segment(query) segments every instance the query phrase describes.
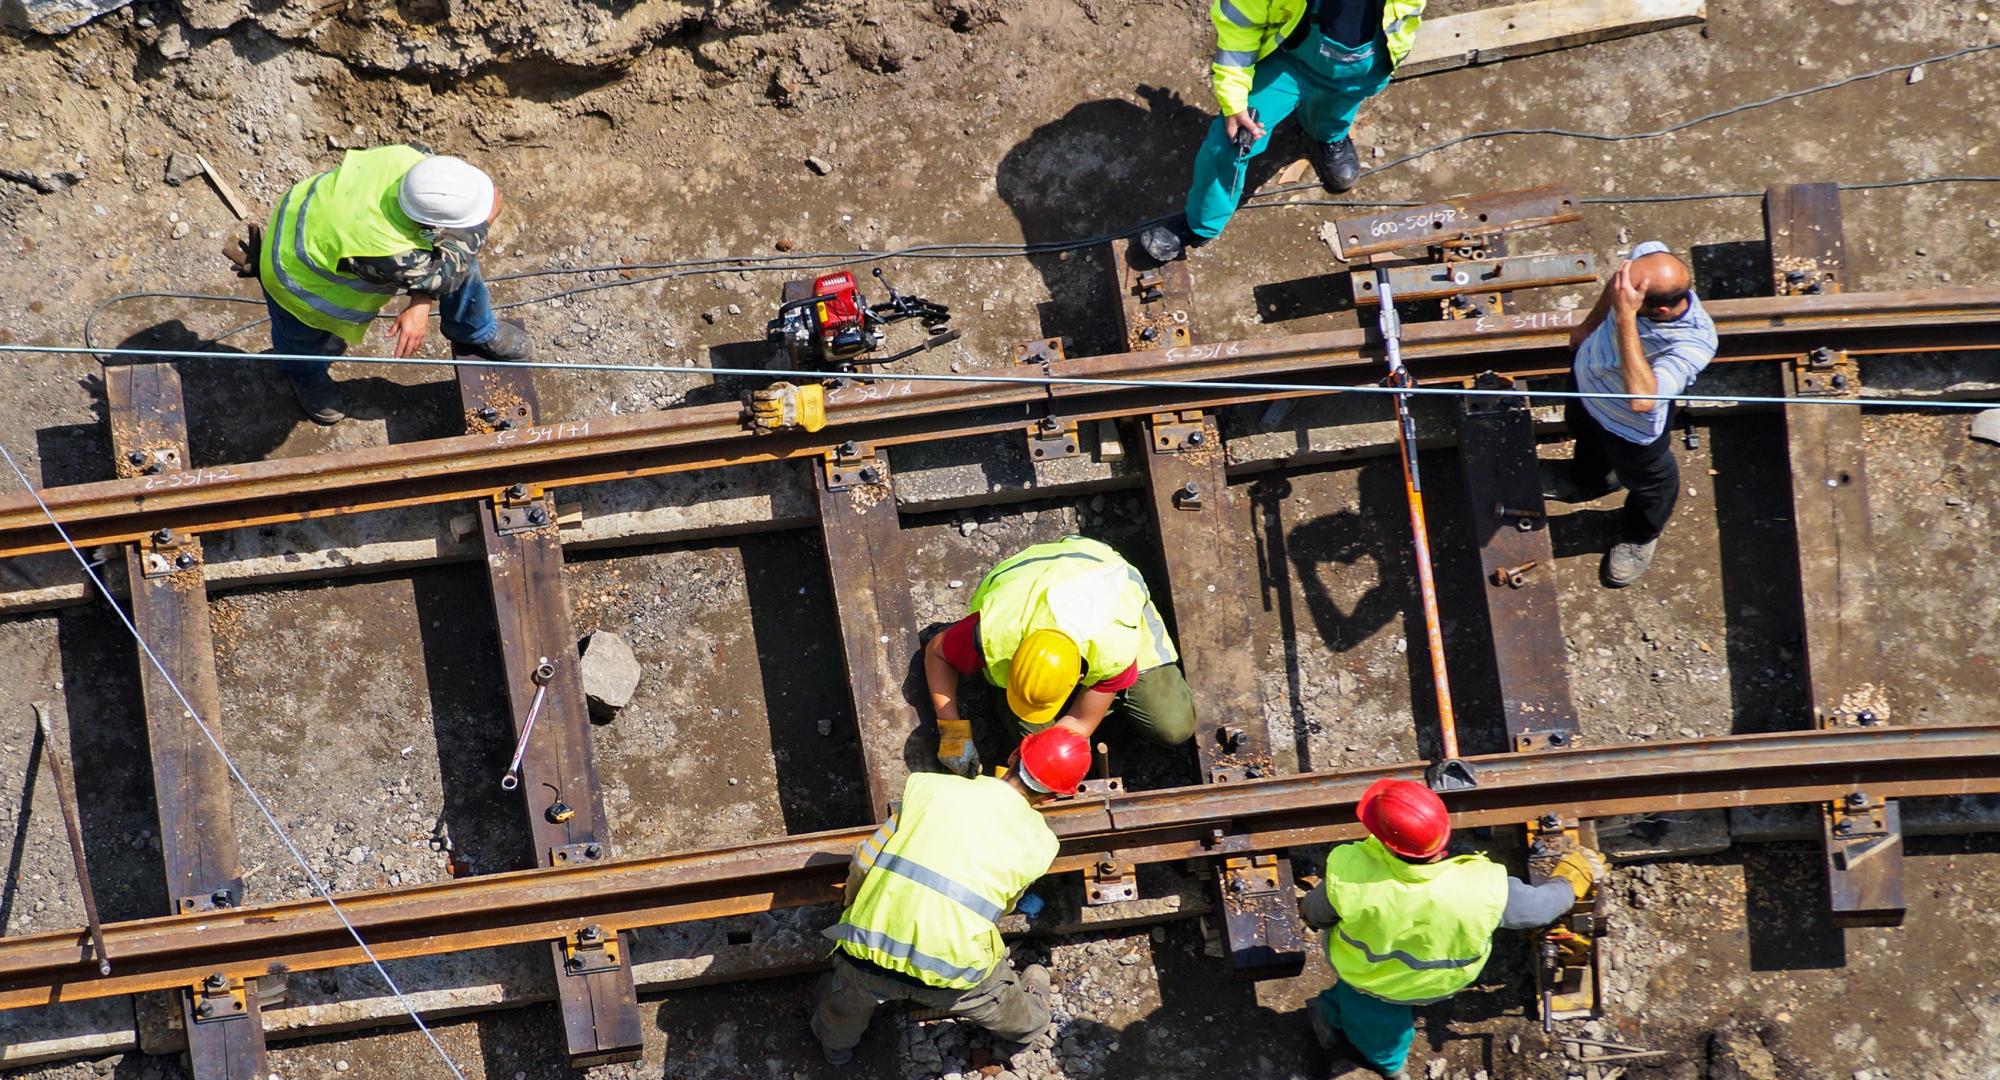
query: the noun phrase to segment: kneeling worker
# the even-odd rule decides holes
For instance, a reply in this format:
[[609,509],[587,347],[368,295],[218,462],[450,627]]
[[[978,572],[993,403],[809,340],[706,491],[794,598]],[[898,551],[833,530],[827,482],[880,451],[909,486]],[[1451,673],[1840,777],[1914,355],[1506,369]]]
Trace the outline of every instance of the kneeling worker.
[[[424,346],[434,306],[440,315],[442,333],[464,353],[492,360],[530,360],[531,346],[520,323],[496,320],[476,256],[502,201],[489,175],[464,161],[406,145],[347,151],[336,168],[295,183],[274,210],[255,261],[271,319],[275,352],[335,357],[362,341],[372,320],[392,297],[406,292],[410,300],[393,322],[394,355],[411,358]],[[345,417],[340,392],[328,373],[328,361],[280,361],[302,409],[315,422],[332,425]]]
[[[1603,868],[1601,857],[1586,848],[1565,853],[1544,885],[1529,886],[1480,853],[1445,858],[1451,827],[1446,807],[1432,790],[1413,781],[1382,779],[1367,788],[1357,805],[1357,816],[1372,836],[1330,851],[1323,886],[1302,901],[1302,916],[1315,929],[1327,929],[1328,956],[1339,981],[1306,1004],[1319,1044],[1341,1056],[1351,1056],[1386,1078],[1401,1079],[1414,1034],[1413,1006],[1443,1000],[1475,981],[1485,965],[1496,929],[1533,929],[1554,923],[1592,889]],[[1335,1076],[1351,1063],[1336,1060]]]
[[1004,688],[1007,705],[1023,735],[1058,724],[1088,739],[1116,701],[1123,715],[1152,740],[1171,745],[1191,739],[1195,723],[1193,696],[1177,663],[1178,655],[1139,571],[1105,543],[1073,535],[1057,542],[1034,545],[995,566],[971,595],[970,615],[932,638],[924,650],[924,672],[939,729],[939,762],[963,776],[976,775],[980,765],[969,722],[960,715],[957,689],[960,678],[981,670],[991,685]]
[[1212,67],[1213,89],[1220,113],[1197,152],[1184,213],[1140,233],[1140,244],[1156,261],[1167,262],[1220,234],[1241,201],[1249,159],[1265,152],[1272,128],[1295,111],[1311,144],[1307,155],[1323,187],[1332,194],[1350,191],[1360,179],[1359,159],[1349,132],[1362,102],[1381,92],[1414,44],[1426,0],[1213,0],[1209,8],[1217,44]]
[[1016,974],[996,924],[1027,889],[1048,871],[1059,848],[1057,839],[1035,807],[1053,796],[1073,794],[1090,769],[1091,752],[1085,739],[1062,727],[1028,736],[1015,753],[1005,778],[918,773],[908,777],[899,808],[854,854],[845,889],[847,904],[840,921],[824,933],[836,942],[832,970],[821,979],[811,1028],[829,1063],[847,1064],[879,1004],[902,999],[971,1020],[1004,1040],[1024,1044],[1042,1033],[1050,1022],[1049,973],[1038,964]]

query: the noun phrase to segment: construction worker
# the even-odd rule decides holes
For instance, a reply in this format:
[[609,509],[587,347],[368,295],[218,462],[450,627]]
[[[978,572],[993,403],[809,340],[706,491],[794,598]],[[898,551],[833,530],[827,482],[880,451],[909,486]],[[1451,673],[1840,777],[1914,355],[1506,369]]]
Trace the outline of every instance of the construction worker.
[[975,775],[981,766],[969,723],[959,711],[959,678],[981,671],[992,686],[1004,688],[1007,707],[1023,736],[1057,723],[1088,739],[1114,704],[1144,735],[1168,745],[1191,739],[1195,721],[1193,696],[1177,663],[1178,655],[1139,571],[1105,543],[1072,535],[1056,542],[1032,546],[998,564],[971,595],[969,615],[931,639],[924,650],[924,672],[939,730],[939,762],[963,776]]
[[1324,189],[1335,194],[1355,188],[1361,172],[1350,130],[1362,102],[1383,90],[1414,44],[1426,0],[1212,0],[1209,11],[1217,42],[1212,68],[1212,85],[1219,112],[1197,154],[1183,214],[1141,232],[1140,243],[1150,256],[1165,263],[1219,235],[1241,202],[1248,161],[1266,150],[1271,129],[1295,112],[1311,143],[1307,155]]
[[1567,399],[1565,417],[1576,448],[1567,469],[1544,468],[1544,494],[1558,502],[1590,502],[1623,487],[1629,492],[1618,521],[1618,537],[1604,558],[1600,574],[1605,584],[1616,589],[1636,582],[1650,566],[1659,539],[1676,505],[1680,486],[1677,462],[1669,444],[1673,397],[1682,394],[1714,357],[1718,344],[1717,330],[1692,289],[1690,268],[1658,241],[1638,244],[1604,289],[1587,319],[1571,331],[1570,344],[1576,354],[1568,389],[1600,393],[1645,395],[1628,399]]
[[886,1001],[907,1000],[973,1021],[1003,1040],[1024,1044],[1042,1033],[1050,1022],[1049,973],[1040,964],[1015,972],[996,923],[1049,868],[1058,850],[1058,841],[1035,807],[1053,796],[1074,794],[1092,764],[1087,740],[1059,726],[1029,736],[1014,753],[1004,778],[917,773],[908,777],[899,807],[854,854],[845,887],[846,906],[839,922],[824,933],[836,942],[832,970],[821,978],[811,1028],[828,1061],[838,1066],[850,1061],[875,1009]]
[[[496,320],[476,256],[502,201],[489,175],[461,160],[407,144],[346,151],[339,166],[296,183],[274,209],[255,262],[271,319],[275,352],[335,357],[362,340],[375,315],[397,293],[410,298],[393,323],[394,355],[411,358],[424,346],[434,308],[456,352],[494,360],[526,360],[532,353],[522,324]],[[280,361],[302,410],[315,422],[332,425],[345,417],[341,394],[329,374],[330,362]]]
[[1600,855],[1580,847],[1563,855],[1545,884],[1529,886],[1480,853],[1446,858],[1451,829],[1449,816],[1440,798],[1422,783],[1382,778],[1365,790],[1356,812],[1371,838],[1337,847],[1329,853],[1323,887],[1309,892],[1300,907],[1307,924],[1327,932],[1328,955],[1338,981],[1306,1004],[1317,1042],[1335,1054],[1333,1077],[1360,1064],[1392,1080],[1401,1080],[1414,1034],[1414,1006],[1443,1000],[1477,979],[1488,957],[1496,929],[1531,929],[1554,923],[1589,893],[1604,867]]

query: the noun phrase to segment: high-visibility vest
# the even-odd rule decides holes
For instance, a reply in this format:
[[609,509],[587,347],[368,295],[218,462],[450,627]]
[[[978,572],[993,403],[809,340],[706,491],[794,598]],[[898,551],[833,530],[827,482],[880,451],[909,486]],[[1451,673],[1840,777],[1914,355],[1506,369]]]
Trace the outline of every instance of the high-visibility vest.
[[864,844],[861,856],[874,862],[837,924],[825,932],[846,953],[941,988],[969,989],[980,984],[1005,958],[1005,946],[996,924],[1028,887],[1046,873],[1058,850],[1058,841],[1039,813],[1005,781],[988,775],[967,779],[947,774],[915,773],[906,780],[895,830],[879,853]]
[[433,246],[423,226],[412,221],[400,208],[398,192],[403,176],[426,155],[410,146],[394,145],[346,152],[339,167],[295,183],[274,210],[266,232],[258,275],[266,292],[287,311],[310,326],[336,334],[350,344],[359,344],[375,314],[400,291],[397,287],[366,281],[338,269],[342,259],[385,256]]
[[[1213,91],[1222,114],[1228,116],[1245,110],[1256,63],[1273,52],[1292,34],[1309,9],[1309,0],[1212,0],[1209,17],[1216,30],[1217,44],[1212,66]],[[1385,0],[1382,25],[1393,71],[1407,57],[1416,38],[1426,0]]]
[[978,635],[987,681],[996,686],[1006,685],[1014,654],[1022,640],[1037,629],[1059,629],[1076,642],[1085,664],[1085,683],[1095,684],[1117,676],[1136,663],[1140,673],[1178,660],[1178,655],[1139,571],[1107,544],[1073,535],[1057,542],[1034,545],[994,566],[971,596],[970,610],[979,614]]
[[1326,897],[1340,917],[1327,936],[1329,960],[1341,980],[1355,989],[1394,1003],[1421,1004],[1445,998],[1475,981],[1486,962],[1506,904],[1509,880],[1505,868],[1476,853],[1420,865],[1400,859],[1372,837],[1364,841],[1345,844],[1329,852],[1325,877]]

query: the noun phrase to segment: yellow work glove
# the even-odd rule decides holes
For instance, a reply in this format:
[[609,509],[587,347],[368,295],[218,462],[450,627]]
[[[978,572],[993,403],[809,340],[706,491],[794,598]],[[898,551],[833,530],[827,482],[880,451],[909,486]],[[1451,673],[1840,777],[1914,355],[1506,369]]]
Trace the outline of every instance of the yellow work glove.
[[800,386],[780,381],[752,393],[750,402],[751,424],[756,433],[765,434],[797,428],[816,433],[825,426],[825,389],[819,384]]
[[963,719],[949,720],[940,718],[937,722],[939,738],[938,760],[944,767],[961,776],[971,778],[980,775],[981,764],[977,748],[973,741],[970,722]]
[[1550,877],[1563,879],[1571,884],[1575,895],[1580,900],[1589,897],[1596,883],[1605,873],[1605,862],[1599,853],[1589,848],[1577,847],[1564,854],[1550,871]]

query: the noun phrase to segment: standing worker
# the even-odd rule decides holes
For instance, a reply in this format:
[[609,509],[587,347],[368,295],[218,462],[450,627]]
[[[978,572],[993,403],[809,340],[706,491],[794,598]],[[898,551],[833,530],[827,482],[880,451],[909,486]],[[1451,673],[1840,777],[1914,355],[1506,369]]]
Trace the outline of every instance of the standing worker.
[[1057,724],[1088,739],[1114,704],[1143,733],[1160,744],[1175,745],[1191,739],[1195,723],[1193,695],[1179,667],[1177,654],[1140,571],[1103,542],[1075,536],[1030,547],[998,564],[971,595],[969,615],[930,640],[924,651],[924,672],[939,730],[939,762],[963,776],[975,775],[981,766],[969,723],[959,711],[959,678],[981,671],[992,686],[1004,688],[1007,707],[1023,736]]
[[1209,10],[1217,41],[1211,84],[1220,110],[1196,156],[1184,213],[1141,232],[1140,245],[1154,258],[1165,263],[1219,235],[1241,202],[1248,160],[1266,150],[1270,129],[1295,112],[1311,144],[1308,156],[1325,190],[1339,194],[1355,188],[1361,171],[1350,131],[1361,102],[1381,92],[1413,46],[1426,0],[1213,0]]
[[1414,1035],[1414,1006],[1443,1000],[1476,980],[1489,956],[1495,929],[1534,929],[1554,923],[1591,891],[1604,866],[1600,855],[1580,847],[1563,854],[1542,886],[1529,886],[1480,853],[1445,858],[1450,834],[1450,817],[1439,797],[1422,783],[1382,778],[1365,790],[1356,811],[1371,838],[1337,847],[1329,853],[1323,887],[1306,895],[1301,910],[1308,925],[1327,931],[1328,956],[1338,981],[1306,1004],[1319,1045],[1336,1053],[1334,1076],[1358,1062],[1390,1080],[1405,1080],[1404,1068]]
[[1073,795],[1090,768],[1091,752],[1083,737],[1056,727],[1023,740],[1005,778],[917,773],[907,779],[900,806],[854,854],[845,888],[846,906],[839,922],[824,933],[836,942],[832,970],[821,978],[811,1029],[830,1064],[849,1063],[876,1007],[891,1000],[907,1000],[973,1021],[1003,1040],[1024,1044],[1042,1033],[1050,1022],[1049,973],[1038,964],[1016,974],[996,924],[1052,865],[1059,843],[1035,807],[1055,795]]
[[1647,571],[1662,533],[1676,505],[1680,484],[1676,460],[1670,446],[1672,398],[1684,392],[1714,357],[1718,346],[1717,330],[1692,290],[1690,267],[1656,240],[1637,245],[1606,286],[1587,319],[1570,333],[1575,358],[1568,389],[1589,392],[1646,396],[1621,400],[1608,398],[1566,399],[1565,419],[1576,446],[1567,469],[1544,476],[1545,495],[1559,502],[1590,502],[1622,487],[1629,492],[1618,522],[1619,535],[1602,562],[1601,579],[1613,589],[1633,584]]
[[[531,358],[531,345],[520,322],[496,320],[476,256],[502,203],[490,176],[460,159],[405,145],[346,151],[338,167],[296,183],[274,209],[256,263],[271,319],[274,350],[280,353],[338,356],[361,341],[374,317],[395,294],[408,293],[409,301],[393,322],[394,355],[413,357],[425,343],[434,307],[456,353],[513,362]],[[333,425],[345,417],[340,391],[328,373],[330,361],[279,361],[303,410],[315,422]]]

